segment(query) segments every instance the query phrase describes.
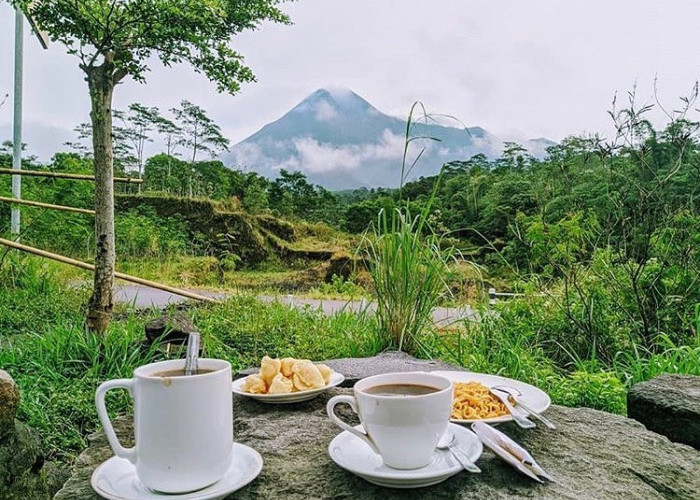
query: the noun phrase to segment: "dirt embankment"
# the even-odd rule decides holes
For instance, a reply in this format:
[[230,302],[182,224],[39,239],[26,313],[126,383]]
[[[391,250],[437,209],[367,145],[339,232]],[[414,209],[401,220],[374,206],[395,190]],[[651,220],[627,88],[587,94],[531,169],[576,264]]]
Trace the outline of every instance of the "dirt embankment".
[[230,252],[240,257],[241,264],[246,267],[253,267],[267,260],[276,258],[283,261],[292,262],[301,259],[318,263],[326,263],[344,249],[331,244],[324,245],[322,241],[309,241],[308,236],[300,239],[298,229],[293,223],[268,215],[257,215],[239,211],[235,212],[225,210],[216,202],[171,197],[123,195],[116,195],[115,204],[118,211],[137,210],[141,207],[150,207],[160,217],[167,218],[178,217],[186,221],[191,237],[197,241],[203,241],[211,250],[212,256]]

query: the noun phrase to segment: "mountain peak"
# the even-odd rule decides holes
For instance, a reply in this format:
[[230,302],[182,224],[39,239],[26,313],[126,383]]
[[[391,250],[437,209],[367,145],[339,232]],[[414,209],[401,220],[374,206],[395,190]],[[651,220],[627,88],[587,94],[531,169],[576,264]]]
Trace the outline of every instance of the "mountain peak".
[[347,87],[327,87],[320,88],[310,94],[291,110],[291,113],[300,114],[312,114],[319,121],[329,121],[340,116],[346,116],[360,113],[373,112],[380,113],[371,104]]
[[[343,87],[323,87],[310,93],[290,111],[232,148],[231,163],[249,167],[272,178],[277,176],[280,168],[303,171],[311,183],[320,184],[331,189],[343,189],[361,186],[396,186],[405,148],[406,121],[382,113],[350,89]],[[427,136],[439,138],[440,142],[424,140],[414,143],[409,155],[420,154],[420,167],[412,171],[412,177],[436,174],[447,161],[467,159],[478,152],[493,157],[500,153],[501,141],[479,127],[464,129],[428,123],[423,131]]]

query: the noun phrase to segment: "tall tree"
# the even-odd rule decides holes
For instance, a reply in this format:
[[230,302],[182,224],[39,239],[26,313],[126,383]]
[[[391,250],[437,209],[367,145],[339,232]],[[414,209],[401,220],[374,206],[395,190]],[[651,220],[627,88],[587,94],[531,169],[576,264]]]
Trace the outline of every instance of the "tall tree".
[[191,162],[195,163],[198,152],[206,152],[212,154],[225,150],[228,150],[229,140],[224,137],[219,126],[209,117],[204,109],[186,100],[181,101],[180,108],[174,108],[171,110],[180,124],[183,132],[179,143],[192,151],[192,158]]
[[119,114],[126,140],[136,161],[139,178],[142,178],[144,161],[144,150],[147,142],[154,142],[149,134],[154,128],[159,115],[159,111],[157,107],[147,107],[138,103],[133,103],[128,106],[128,111]]
[[183,62],[191,64],[196,71],[203,73],[216,84],[218,90],[233,93],[239,90],[240,83],[255,80],[252,71],[242,63],[242,56],[228,45],[232,36],[244,30],[257,28],[262,21],[288,23],[290,19],[277,7],[282,0],[84,0],[57,0],[37,2],[33,0],[10,0],[14,6],[30,12],[39,28],[49,33],[52,39],[65,45],[69,53],[79,58],[79,67],[85,74],[90,96],[95,170],[95,231],[96,249],[94,287],[88,308],[87,327],[102,332],[108,327],[113,309],[113,290],[115,259],[112,121],[112,103],[115,86],[128,77],[143,83],[150,64],[157,57],[166,67]]
[[182,128],[169,119],[161,115],[155,117],[154,124],[157,131],[165,140],[167,161],[167,174],[164,181],[163,188],[169,192],[169,186],[172,169],[172,160],[176,153],[176,148],[181,142],[183,133]]
[[[132,151],[132,147],[129,136],[129,132],[125,127],[118,125],[114,125],[112,131],[113,167],[115,171],[124,172],[130,169],[137,164],[138,160]],[[92,151],[91,145],[85,143],[84,141],[91,141],[93,133],[92,124],[84,121],[73,129],[77,136],[77,141],[68,141],[63,144],[73,149],[76,152],[85,157],[91,157]],[[123,120],[124,112],[117,110],[112,110],[113,117],[119,121]]]

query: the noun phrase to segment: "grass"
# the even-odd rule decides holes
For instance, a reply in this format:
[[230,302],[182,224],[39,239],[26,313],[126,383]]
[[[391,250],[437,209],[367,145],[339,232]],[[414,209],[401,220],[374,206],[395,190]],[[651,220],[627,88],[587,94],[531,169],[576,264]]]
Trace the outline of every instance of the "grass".
[[[93,401],[95,388],[105,380],[130,376],[136,366],[166,358],[164,352],[144,346],[144,324],[158,312],[121,309],[104,338],[84,332],[82,304],[87,300],[87,291],[68,285],[54,266],[38,259],[7,257],[0,268],[0,367],[9,371],[21,388],[20,419],[39,430],[49,459],[69,464],[86,445],[85,437],[99,427]],[[587,357],[560,342],[561,333],[549,307],[538,299],[522,298],[500,303],[497,310],[480,309],[481,322],[463,322],[463,328],[437,331],[430,325],[417,336],[411,353],[421,358],[440,359],[474,371],[498,374],[531,383],[548,392],[555,403],[571,406],[585,406],[624,414],[629,385],[662,373],[687,373],[700,375],[700,343],[696,337],[686,345],[676,345],[667,337],[659,337],[655,351],[638,348],[620,351],[609,361]],[[315,308],[295,309],[281,303],[264,303],[252,297],[236,296],[222,303],[191,306],[187,311],[203,334],[206,355],[230,360],[235,370],[257,365],[263,355],[320,359],[373,356],[391,346],[377,316],[345,312],[328,317]],[[107,406],[117,415],[131,412],[131,402],[125,393],[110,393]]]
[[[303,288],[300,277],[302,271],[291,268],[278,267],[262,270],[224,270],[219,267],[216,257],[174,256],[169,258],[128,259],[118,263],[118,269],[122,272],[143,278],[157,281],[174,286],[236,292],[243,291],[254,293],[270,293],[290,287],[297,288]],[[311,288],[315,284],[307,283],[306,288]]]
[[[700,375],[700,344],[696,337],[694,345],[674,345],[668,337],[657,338],[657,350],[653,352],[636,345],[631,351],[619,351],[609,363],[592,357],[587,359],[579,356],[563,345],[550,339],[551,332],[544,332],[537,323],[527,324],[524,317],[519,324],[514,319],[523,307],[534,308],[533,315],[549,318],[526,298],[500,303],[497,315],[490,309],[480,309],[480,322],[464,322],[464,329],[430,333],[421,337],[415,355],[426,358],[436,358],[465,367],[471,371],[496,374],[520,380],[540,387],[550,395],[554,403],[569,406],[583,406],[621,414],[626,414],[626,394],[632,384],[652,378],[663,373],[675,373]],[[554,361],[566,358],[566,362]]]
[[[84,332],[82,306],[88,297],[84,290],[68,286],[59,280],[53,266],[37,259],[15,257],[6,260],[0,270],[0,321],[4,322],[0,334],[0,366],[14,377],[21,390],[20,419],[40,431],[48,459],[69,463],[86,447],[86,436],[97,429],[98,422],[93,400],[97,385],[108,379],[130,377],[135,367],[165,358],[164,352],[144,346],[144,324],[158,312],[152,311],[136,313],[127,309],[120,310],[105,337]],[[310,308],[299,310],[280,303],[265,304],[251,297],[235,297],[220,304],[195,306],[188,311],[203,335],[206,355],[229,360],[236,370],[259,364],[260,359],[264,354],[315,359],[372,356],[385,348],[377,334],[376,323],[372,316],[343,313],[328,318],[320,311]],[[114,413],[128,413],[132,407],[128,397],[119,391],[109,395],[108,406]]]
[[370,234],[364,238],[363,247],[377,299],[377,319],[380,332],[399,350],[412,350],[421,333],[432,326],[432,311],[448,293],[446,278],[449,272],[450,250],[441,249],[439,238],[431,233],[426,237],[423,232],[427,227],[425,223],[427,210],[412,218],[409,209],[401,210],[397,209],[389,213],[382,210]]

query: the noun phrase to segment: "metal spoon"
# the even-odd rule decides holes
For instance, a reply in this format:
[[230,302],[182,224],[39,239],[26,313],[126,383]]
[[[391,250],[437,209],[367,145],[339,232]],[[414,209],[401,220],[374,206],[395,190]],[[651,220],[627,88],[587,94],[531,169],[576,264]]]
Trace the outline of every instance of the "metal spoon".
[[188,337],[187,350],[184,370],[184,374],[189,376],[198,374],[198,362],[200,343],[200,335],[196,332],[191,332]]
[[522,393],[516,388],[509,386],[495,386],[490,389],[493,389],[504,392],[510,395],[516,403],[516,405],[521,407],[533,417],[541,422],[550,429],[555,430],[556,428],[555,424],[538,412],[535,411],[523,402],[521,397]]
[[510,413],[516,423],[521,427],[526,429],[530,429],[536,427],[536,424],[524,416],[510,403],[509,398],[509,394],[497,389],[489,388],[490,392],[502,402]]
[[466,470],[473,473],[481,473],[481,469],[457,446],[457,439],[454,433],[448,431],[440,440],[437,445],[437,449],[448,449],[462,466]]

